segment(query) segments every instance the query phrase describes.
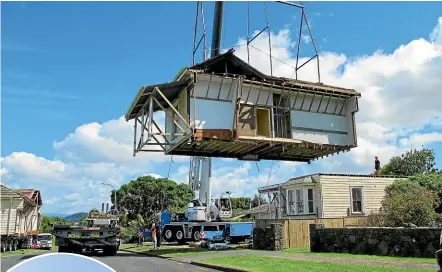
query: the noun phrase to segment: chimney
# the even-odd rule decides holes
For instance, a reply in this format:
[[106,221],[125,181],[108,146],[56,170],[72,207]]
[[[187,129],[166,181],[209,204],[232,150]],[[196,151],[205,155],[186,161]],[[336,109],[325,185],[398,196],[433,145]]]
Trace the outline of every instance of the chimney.
[[104,203],[102,203],[102,208],[101,212],[104,213]]
[[108,213],[109,209],[109,202],[107,202],[106,205],[106,213]]

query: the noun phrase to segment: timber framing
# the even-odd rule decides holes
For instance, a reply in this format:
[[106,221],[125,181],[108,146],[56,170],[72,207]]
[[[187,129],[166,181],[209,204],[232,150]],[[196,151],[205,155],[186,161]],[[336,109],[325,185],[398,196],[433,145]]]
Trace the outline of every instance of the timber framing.
[[[330,115],[345,116],[355,112],[346,112],[346,101],[354,97],[359,98],[361,94],[353,90],[321,84],[264,75],[234,55],[232,49],[226,53],[222,54],[189,68],[182,69],[173,82],[141,87],[125,116],[127,121],[134,120],[134,132],[133,155],[139,152],[162,152],[167,155],[201,156],[206,157],[234,158],[242,160],[278,160],[308,162],[324,157],[348,151],[358,145],[335,145],[319,144],[303,140],[287,138],[252,136],[247,137],[238,133],[239,113],[242,106],[262,107],[270,110],[301,111]],[[234,112],[231,129],[201,129],[196,126],[197,120],[190,120],[192,115],[197,117],[196,106],[197,100],[205,100],[232,103]],[[176,129],[171,131],[163,130],[153,114],[159,111],[164,113]],[[178,96],[183,92],[187,92],[187,115],[177,109]],[[309,130],[314,132],[343,134],[352,133],[356,143],[356,129],[348,132],[290,127],[296,130]],[[196,86],[199,81],[206,81],[207,87],[196,95]],[[280,94],[279,102],[269,105],[269,100],[272,94]],[[255,96],[250,95],[252,87],[259,93]],[[289,94],[293,98],[282,101],[282,97]],[[215,79],[219,87],[211,87]],[[223,93],[221,88],[227,86]]]

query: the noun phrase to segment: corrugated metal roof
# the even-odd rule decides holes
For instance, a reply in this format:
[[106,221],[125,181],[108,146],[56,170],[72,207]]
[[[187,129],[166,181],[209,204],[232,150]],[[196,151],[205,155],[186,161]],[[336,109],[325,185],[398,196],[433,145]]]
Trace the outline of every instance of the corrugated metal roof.
[[239,75],[245,76],[249,80],[259,79],[257,80],[271,83],[272,82],[278,85],[284,86],[291,85],[302,89],[323,91],[333,93],[338,93],[344,95],[361,97],[361,94],[353,89],[344,88],[340,87],[298,80],[282,77],[269,76],[262,73],[235,55],[234,56],[235,49],[230,49],[230,50],[213,58],[211,58],[201,63],[195,65],[189,68],[193,70],[202,70],[206,73],[212,73],[219,74],[217,73]]
[[352,174],[332,173],[314,173],[316,174],[311,174],[303,176],[293,178],[289,179],[289,181],[308,177],[313,176],[338,176],[357,177],[378,178],[407,178],[407,176],[391,175],[379,175],[377,176],[369,174]]
[[2,198],[5,197],[24,197],[23,195],[16,191],[6,187],[7,186],[1,185],[0,190],[0,195]]
[[263,187],[258,188],[258,192],[276,191],[278,190],[278,186],[287,185],[292,182],[298,180],[310,177],[319,176],[341,176],[352,177],[373,178],[387,178],[400,179],[407,178],[407,176],[393,175],[378,175],[378,176],[366,174],[356,174],[324,173],[314,173],[316,174],[311,174],[293,178],[291,178],[287,181],[282,183]]
[[16,189],[16,191],[20,193],[26,197],[29,197],[27,198],[32,199],[32,197],[35,191],[34,189]]
[[3,185],[1,185],[0,193],[0,197],[10,198],[8,197],[22,198],[27,202],[35,204],[42,205],[42,202],[39,190],[31,189],[12,189],[7,187]]
[[[191,80],[187,78],[177,81],[166,83],[158,84],[147,86],[141,87],[138,92],[130,107],[125,116],[127,121],[133,119],[140,114],[140,112],[145,104],[148,100],[156,87],[159,89],[170,102],[176,99],[182,90],[191,83]],[[161,105],[162,107],[167,109],[169,106],[162,96],[156,95],[155,97]],[[153,108],[154,112],[161,110],[161,107],[154,103]]]

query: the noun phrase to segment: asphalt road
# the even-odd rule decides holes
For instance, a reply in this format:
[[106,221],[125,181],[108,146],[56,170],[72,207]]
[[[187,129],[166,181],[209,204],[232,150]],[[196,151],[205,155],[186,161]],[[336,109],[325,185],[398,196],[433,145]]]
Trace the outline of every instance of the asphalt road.
[[[214,272],[219,271],[195,266],[189,264],[177,262],[170,260],[164,259],[133,253],[119,251],[116,256],[103,256],[99,253],[94,256],[88,255],[104,263],[119,272],[124,272],[128,271],[137,272],[182,272],[180,271],[189,272]],[[22,261],[38,255],[36,254],[31,254],[27,255],[23,255],[6,257],[1,257],[1,272],[6,272],[6,271]]]

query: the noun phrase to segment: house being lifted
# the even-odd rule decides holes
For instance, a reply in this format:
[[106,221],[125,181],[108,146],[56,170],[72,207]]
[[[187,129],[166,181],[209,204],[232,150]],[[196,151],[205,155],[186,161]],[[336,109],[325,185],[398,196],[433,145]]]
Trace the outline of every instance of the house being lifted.
[[[303,81],[265,75],[235,56],[233,49],[191,67],[182,69],[172,82],[141,87],[125,117],[127,121],[135,118],[134,154],[140,151],[159,151],[169,155],[178,155],[235,158],[242,160],[278,160],[307,162],[336,153],[348,151],[357,145],[355,122],[355,114],[358,110],[358,99],[361,95],[354,90]],[[165,125],[163,130],[155,121],[154,113],[159,111],[165,112]]]

